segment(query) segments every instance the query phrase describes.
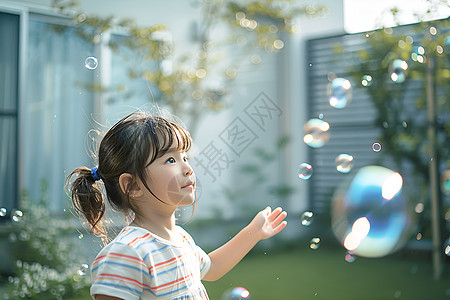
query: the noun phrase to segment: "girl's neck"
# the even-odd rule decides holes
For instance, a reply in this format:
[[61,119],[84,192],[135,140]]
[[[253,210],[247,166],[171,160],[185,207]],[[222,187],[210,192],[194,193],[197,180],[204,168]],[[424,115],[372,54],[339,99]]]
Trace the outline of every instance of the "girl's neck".
[[160,237],[169,241],[173,240],[173,235],[175,227],[175,218],[173,214],[171,215],[153,215],[151,218],[140,215],[136,215],[135,219],[130,225],[139,227],[143,228]]

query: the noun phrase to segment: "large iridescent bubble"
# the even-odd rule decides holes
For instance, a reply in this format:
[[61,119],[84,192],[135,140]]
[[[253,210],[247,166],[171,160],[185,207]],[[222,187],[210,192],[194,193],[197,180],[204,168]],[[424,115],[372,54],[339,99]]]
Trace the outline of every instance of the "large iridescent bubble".
[[337,189],[333,197],[332,208],[332,228],[335,235],[345,248],[353,254],[364,257],[380,257],[385,256],[400,249],[409,237],[412,221],[410,211],[402,193],[403,179],[400,174],[384,167],[378,166],[367,166],[360,169],[351,180],[343,182]]

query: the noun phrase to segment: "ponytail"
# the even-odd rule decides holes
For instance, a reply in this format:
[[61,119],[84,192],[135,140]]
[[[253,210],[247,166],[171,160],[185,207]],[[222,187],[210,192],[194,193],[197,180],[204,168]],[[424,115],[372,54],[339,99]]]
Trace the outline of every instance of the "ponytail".
[[74,174],[78,175],[70,187],[71,197],[73,206],[77,211],[78,213],[82,214],[89,224],[92,232],[97,236],[101,236],[102,238],[106,238],[107,234],[105,226],[103,224],[102,219],[105,213],[105,202],[101,191],[96,181],[100,179],[97,168],[89,169],[85,167],[80,167],[72,172],[67,178],[67,183]]

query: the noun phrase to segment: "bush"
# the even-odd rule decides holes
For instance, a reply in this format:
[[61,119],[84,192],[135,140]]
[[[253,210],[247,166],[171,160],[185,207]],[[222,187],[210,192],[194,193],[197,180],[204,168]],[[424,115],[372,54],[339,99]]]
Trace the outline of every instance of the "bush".
[[76,231],[73,223],[70,218],[70,214],[59,215],[53,216],[48,209],[49,205],[47,197],[47,183],[42,181],[42,198],[38,201],[32,201],[25,192],[21,204],[22,211],[15,211],[12,215],[12,230],[9,236],[9,245],[10,257],[17,263],[13,266],[14,274],[8,278],[10,287],[5,299],[29,298],[38,299],[61,299],[86,294],[86,290],[90,285],[89,266],[82,262],[74,242]]

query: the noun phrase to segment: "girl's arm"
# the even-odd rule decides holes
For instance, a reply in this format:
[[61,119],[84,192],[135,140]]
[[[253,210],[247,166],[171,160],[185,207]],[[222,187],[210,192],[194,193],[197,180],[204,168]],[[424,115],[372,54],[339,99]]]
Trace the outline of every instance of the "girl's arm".
[[220,278],[228,272],[261,240],[269,238],[281,232],[286,226],[287,222],[283,221],[288,214],[279,207],[272,212],[270,207],[267,208],[259,212],[251,222],[227,243],[210,253],[211,265],[208,273],[204,276],[203,280],[210,281],[214,281]]

